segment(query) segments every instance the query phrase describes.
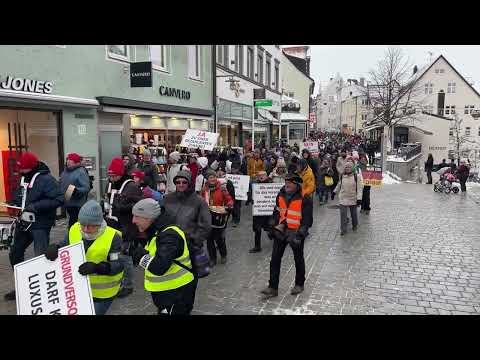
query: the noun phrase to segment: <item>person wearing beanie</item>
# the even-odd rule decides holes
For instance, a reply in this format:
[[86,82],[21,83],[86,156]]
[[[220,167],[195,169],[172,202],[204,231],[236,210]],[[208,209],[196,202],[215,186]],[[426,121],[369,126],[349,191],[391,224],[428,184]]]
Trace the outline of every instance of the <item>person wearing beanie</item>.
[[122,233],[122,252],[119,259],[123,263],[125,272],[122,282],[122,288],[117,296],[121,298],[128,296],[133,292],[133,266],[131,257],[128,255],[130,246],[137,237],[137,229],[132,223],[132,216],[131,212],[134,204],[143,198],[143,192],[125,172],[124,164],[121,158],[114,158],[108,168],[108,172],[109,182],[107,186],[106,197],[104,204],[104,210],[106,213],[106,220],[108,225]]
[[[254,233],[254,247],[248,251],[251,253],[256,253],[262,251],[261,245],[261,241],[262,229],[268,233],[269,233],[273,224],[271,221],[273,220],[272,216],[253,216],[252,229]],[[257,176],[257,183],[272,183],[272,178],[268,177],[266,171],[260,171]]]
[[[176,223],[174,217],[167,215],[157,202],[152,199],[142,199],[132,209],[133,223],[138,227],[138,231],[146,234],[147,243],[144,247],[138,246],[133,250],[133,261],[145,270],[145,277],[144,284],[145,290],[151,293],[153,303],[157,307],[159,315],[189,315],[193,308],[196,288],[194,278],[194,273],[186,234]],[[185,178],[177,177],[176,179],[186,180]],[[187,176],[185,173],[180,175]]]
[[158,185],[161,179],[160,178],[157,167],[156,165],[152,163],[151,158],[151,154],[149,150],[145,148],[142,159],[137,165],[137,169],[144,173],[144,178],[143,180],[144,184],[148,185],[151,189],[156,190],[158,189]]
[[282,156],[277,161],[276,167],[272,171],[269,176],[272,180],[273,183],[284,183],[285,181],[285,177],[287,174],[287,168],[285,160]]
[[60,176],[60,188],[65,197],[64,207],[69,217],[68,228],[70,228],[73,224],[77,222],[79,210],[87,200],[89,193],[91,189],[90,184],[90,180],[88,172],[82,164],[82,157],[74,152],[67,155],[65,169]]
[[179,163],[182,155],[179,152],[175,151],[171,153],[170,152],[169,158],[170,166],[167,173],[167,193],[174,192],[176,187],[173,181],[174,178],[181,169],[183,164]]
[[307,160],[301,158],[298,162],[297,168],[297,172],[301,177],[303,181],[302,190],[303,188],[304,196],[313,196],[313,192],[314,193],[316,188],[315,183],[315,177],[313,171],[308,164]]
[[209,168],[208,164],[208,158],[204,157],[199,157],[197,161],[200,167],[196,178],[194,183],[192,179],[192,182],[195,186],[195,190],[198,194],[202,190],[206,182],[206,172]]
[[159,191],[153,189],[148,186],[144,181],[145,176],[143,172],[135,168],[132,172],[132,176],[135,183],[141,190],[144,198],[150,198],[155,200],[156,201],[161,201],[163,197],[163,194]]
[[95,309],[96,315],[105,315],[120,290],[121,280],[123,276],[123,265],[119,258],[121,251],[121,234],[116,230],[108,226],[103,217],[103,212],[99,203],[93,200],[89,200],[80,209],[77,222],[71,227],[65,237],[64,241],[59,244],[52,244],[48,247],[45,255],[48,260],[55,261],[58,257],[58,252],[60,248],[69,245],[73,245],[82,241],[85,249],[85,256],[87,261],[80,266],[78,270],[81,275],[89,277]]
[[270,278],[268,287],[262,291],[264,300],[278,296],[278,291],[281,263],[287,244],[291,247],[293,252],[296,272],[295,279],[295,285],[291,291],[292,296],[303,292],[305,279],[304,241],[313,222],[313,202],[311,197],[303,195],[302,186],[302,178],[297,174],[288,174],[285,178],[285,184],[279,192],[276,199],[276,205],[273,211],[273,221],[274,226],[269,234],[274,239],[271,259],[270,264]]
[[201,168],[197,161],[197,154],[189,154],[188,159],[188,164],[187,166],[190,171],[191,171],[192,177],[192,183],[195,184],[196,182],[197,175],[198,175]]
[[[17,264],[25,261],[25,250],[33,243],[35,257],[44,254],[48,246],[51,228],[54,226],[56,218],[57,208],[63,205],[64,197],[57,181],[51,174],[47,165],[38,159],[36,155],[30,152],[24,152],[17,162],[18,170],[21,175],[20,183],[11,200],[12,205],[24,208],[23,213],[33,213],[35,217],[35,221],[29,225],[27,229],[20,228],[10,249],[9,257],[12,268]],[[16,297],[15,291],[13,290],[3,296],[6,301],[14,301]],[[26,187],[24,192],[24,183]]]

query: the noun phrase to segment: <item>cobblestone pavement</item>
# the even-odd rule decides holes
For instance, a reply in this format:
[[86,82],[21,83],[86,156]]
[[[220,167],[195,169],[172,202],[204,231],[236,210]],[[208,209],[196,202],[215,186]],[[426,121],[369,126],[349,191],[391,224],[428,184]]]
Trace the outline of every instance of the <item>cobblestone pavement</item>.
[[[431,185],[401,183],[372,190],[372,210],[368,216],[361,213],[357,233],[348,232],[345,236],[339,236],[339,214],[337,209],[315,205],[314,224],[305,245],[306,275],[305,291],[296,297],[289,294],[294,284],[295,269],[291,250],[287,249],[282,262],[279,296],[268,301],[260,300],[260,291],[268,284],[271,243],[264,235],[262,253],[248,254],[253,244],[253,233],[251,229],[251,207],[243,207],[241,227],[227,229],[228,261],[226,265],[217,265],[210,276],[199,281],[194,314],[234,314],[238,315],[259,314],[480,314],[480,224],[477,220],[480,214],[480,188],[469,191],[468,195],[440,194],[434,193]],[[124,299],[117,299],[113,304],[109,314],[152,314],[156,312],[150,296],[143,290],[142,273],[136,270],[137,285],[134,294]],[[0,255],[0,286],[4,293],[13,286],[12,274],[8,269],[8,255],[3,251]],[[6,303],[0,298],[0,314],[15,314],[15,303]],[[56,229],[57,239],[62,236],[64,229],[60,227]]]

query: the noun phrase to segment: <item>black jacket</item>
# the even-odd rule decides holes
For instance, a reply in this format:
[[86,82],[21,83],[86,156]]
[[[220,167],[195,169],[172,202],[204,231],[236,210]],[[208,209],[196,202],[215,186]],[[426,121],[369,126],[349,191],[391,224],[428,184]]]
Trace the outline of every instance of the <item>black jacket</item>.
[[[301,233],[306,234],[308,229],[313,225],[313,201],[311,196],[303,197],[302,206],[302,217],[300,227],[297,232]],[[280,214],[278,210],[279,205],[279,197],[282,196],[287,199],[286,195],[285,186],[284,186],[277,195],[276,200],[276,206],[273,213],[275,224],[279,224]],[[301,199],[302,197],[302,190],[300,186],[297,191],[289,201],[287,201],[287,208],[291,201]]]
[[426,162],[425,163],[425,170],[431,170],[433,169],[434,161],[433,156],[432,158],[428,158]]
[[157,189],[157,183],[161,182],[160,181],[160,178],[158,172],[157,167],[149,161],[145,161],[139,164],[138,163],[137,168],[143,172],[144,172],[144,183],[147,185],[151,188],[155,190]]
[[[40,162],[36,169],[32,169],[30,173],[25,175],[25,181],[29,183],[35,173],[41,173],[36,178],[32,188],[27,189],[26,206],[33,206],[36,219],[31,228],[32,230],[39,229],[46,229],[50,228],[55,224],[56,214],[56,209],[64,204],[64,196],[61,191],[58,181],[52,176],[48,167],[42,162]],[[19,187],[15,193],[13,203],[17,206],[21,206],[22,202],[22,192],[23,188]]]

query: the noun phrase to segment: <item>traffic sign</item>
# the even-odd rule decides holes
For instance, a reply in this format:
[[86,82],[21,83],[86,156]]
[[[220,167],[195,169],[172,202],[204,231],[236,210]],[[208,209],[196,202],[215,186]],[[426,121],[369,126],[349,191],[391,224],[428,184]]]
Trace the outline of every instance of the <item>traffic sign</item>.
[[255,100],[254,102],[254,106],[257,107],[271,107],[272,105],[272,100]]

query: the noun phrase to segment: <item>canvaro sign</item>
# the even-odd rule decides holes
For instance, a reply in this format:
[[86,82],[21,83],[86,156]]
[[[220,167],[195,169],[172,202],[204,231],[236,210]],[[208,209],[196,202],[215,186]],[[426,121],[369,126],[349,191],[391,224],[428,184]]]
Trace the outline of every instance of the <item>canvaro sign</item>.
[[32,80],[27,78],[15,77],[9,75],[3,78],[0,78],[0,87],[1,89],[27,92],[45,94],[51,94],[53,86],[53,82],[51,81]]

